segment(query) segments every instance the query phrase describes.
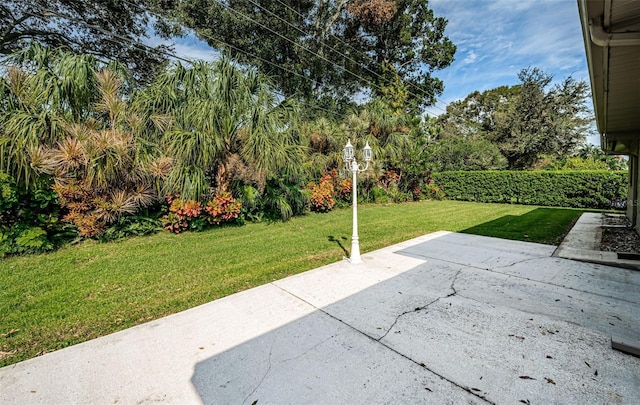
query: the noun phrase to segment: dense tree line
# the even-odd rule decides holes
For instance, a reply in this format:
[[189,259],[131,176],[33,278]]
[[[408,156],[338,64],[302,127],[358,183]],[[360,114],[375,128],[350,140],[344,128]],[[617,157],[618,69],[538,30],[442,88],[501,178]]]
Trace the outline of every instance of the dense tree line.
[[[419,107],[431,104],[444,87],[431,73],[450,64],[456,48],[444,35],[446,19],[435,17],[423,0],[328,1],[312,2],[235,0],[224,4],[209,0],[193,2],[130,2],[99,24],[100,14],[120,6],[120,2],[58,1],[23,4],[15,0],[0,6],[2,68],[0,78],[0,254],[47,250],[72,237],[108,239],[152,232],[160,227],[177,232],[230,222],[287,219],[310,210],[324,212],[349,202],[350,180],[344,175],[341,152],[348,139],[360,150],[367,141],[374,151],[373,169],[360,176],[362,201],[397,202],[444,196],[430,173],[451,170],[624,168],[624,163],[582,145],[589,122],[585,111],[586,84],[569,78],[552,86],[552,77],[537,69],[522,70],[519,85],[473,93],[448,107],[446,114],[436,118],[423,116]],[[154,49],[135,45],[152,21],[164,36],[190,28],[226,55],[216,62],[169,63]],[[67,32],[61,28],[69,22],[80,28]],[[287,66],[286,74],[274,66]]]
[[[134,85],[130,72],[119,63],[104,63],[92,55],[80,55],[35,45],[14,54],[0,80],[0,170],[3,174],[0,213],[3,239],[50,247],[45,238],[68,231],[84,237],[97,237],[127,227],[143,233],[140,223],[151,226],[148,217],[161,218],[165,228],[174,231],[197,229],[229,219],[289,218],[313,208],[323,212],[339,194],[347,201],[351,185],[340,177],[342,149],[348,138],[359,150],[367,141],[375,150],[374,170],[365,177],[362,196],[366,200],[386,199],[405,201],[414,198],[410,191],[420,194],[428,175],[420,164],[411,169],[402,169],[409,159],[422,160],[411,152],[419,135],[419,117],[395,112],[382,101],[374,101],[339,120],[322,117],[300,121],[300,104],[278,95],[272,82],[256,70],[224,58],[214,63],[198,62],[189,67],[176,62],[157,75],[147,86]],[[313,194],[328,191],[327,200]]]
[[63,46],[77,53],[93,54],[105,60],[117,60],[126,65],[138,80],[148,82],[161,69],[173,49],[165,46],[148,47],[142,43],[152,33],[163,38],[186,34],[190,30],[214,48],[231,55],[233,59],[256,67],[271,79],[280,92],[324,107],[344,109],[352,103],[353,95],[369,93],[374,97],[382,97],[398,108],[419,108],[433,103],[443,90],[443,82],[432,74],[453,62],[456,46],[443,34],[448,20],[434,15],[426,0],[303,0],[234,0],[222,2],[217,0],[168,1],[162,0],[100,0],[96,1],[76,0],[34,1],[10,0],[0,5],[0,55],[8,55],[35,41],[53,47]]

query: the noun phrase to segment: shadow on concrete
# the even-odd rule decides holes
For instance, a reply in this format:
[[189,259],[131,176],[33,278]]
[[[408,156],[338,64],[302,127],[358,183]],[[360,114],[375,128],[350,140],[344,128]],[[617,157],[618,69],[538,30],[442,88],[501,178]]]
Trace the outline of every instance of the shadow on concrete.
[[345,403],[582,403],[633,402],[640,394],[640,359],[610,350],[610,334],[640,336],[639,273],[576,262],[550,257],[553,247],[460,234],[445,235],[395,251],[365,255],[362,266],[333,265],[272,283],[268,288],[276,289],[284,305],[298,310],[284,325],[271,329],[265,319],[272,314],[239,310],[237,315],[260,331],[252,338],[197,363],[191,381],[204,404]]

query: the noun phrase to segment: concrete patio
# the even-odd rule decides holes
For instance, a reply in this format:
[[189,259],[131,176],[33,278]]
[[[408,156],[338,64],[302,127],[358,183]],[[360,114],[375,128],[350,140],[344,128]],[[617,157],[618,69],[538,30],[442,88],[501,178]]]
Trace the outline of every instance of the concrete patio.
[[182,404],[389,403],[398,404],[487,403],[504,404],[637,403],[640,396],[640,358],[611,349],[611,338],[636,342],[640,336],[640,271],[577,261],[553,255],[557,247],[462,234],[437,232],[363,255],[364,264],[354,265],[344,261],[261,286],[156,321],[0,369],[0,404],[60,404],[75,403],[108,404],[141,404],[155,402]]

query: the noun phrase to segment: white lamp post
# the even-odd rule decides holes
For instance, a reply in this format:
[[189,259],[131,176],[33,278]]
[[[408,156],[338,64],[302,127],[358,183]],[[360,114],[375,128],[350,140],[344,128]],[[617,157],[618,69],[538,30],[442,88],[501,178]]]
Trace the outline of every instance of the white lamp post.
[[366,164],[364,168],[361,167],[355,159],[354,148],[349,139],[343,150],[343,160],[345,163],[347,171],[352,173],[352,185],[353,207],[353,224],[352,241],[350,263],[357,264],[362,262],[360,255],[357,219],[357,173],[367,170],[372,157],[372,150],[367,141],[367,143],[363,150],[363,158]]

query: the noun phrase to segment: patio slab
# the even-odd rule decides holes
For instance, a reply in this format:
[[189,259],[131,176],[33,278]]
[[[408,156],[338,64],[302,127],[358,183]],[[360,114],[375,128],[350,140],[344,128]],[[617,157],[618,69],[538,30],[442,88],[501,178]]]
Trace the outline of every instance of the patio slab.
[[569,259],[632,269],[636,270],[640,270],[640,260],[633,260],[620,258],[617,252],[601,251],[600,246],[604,227],[620,227],[619,222],[625,216],[621,214],[583,213],[554,253],[554,256]]
[[363,255],[363,263],[355,265],[342,261],[243,292],[171,316],[0,369],[0,404],[128,403],[280,404],[285,403],[394,403],[411,404],[434,403],[635,403],[640,395],[640,359],[611,349],[611,336],[626,340],[640,337],[640,272],[626,269],[553,257],[555,247],[465,234],[437,232]]

